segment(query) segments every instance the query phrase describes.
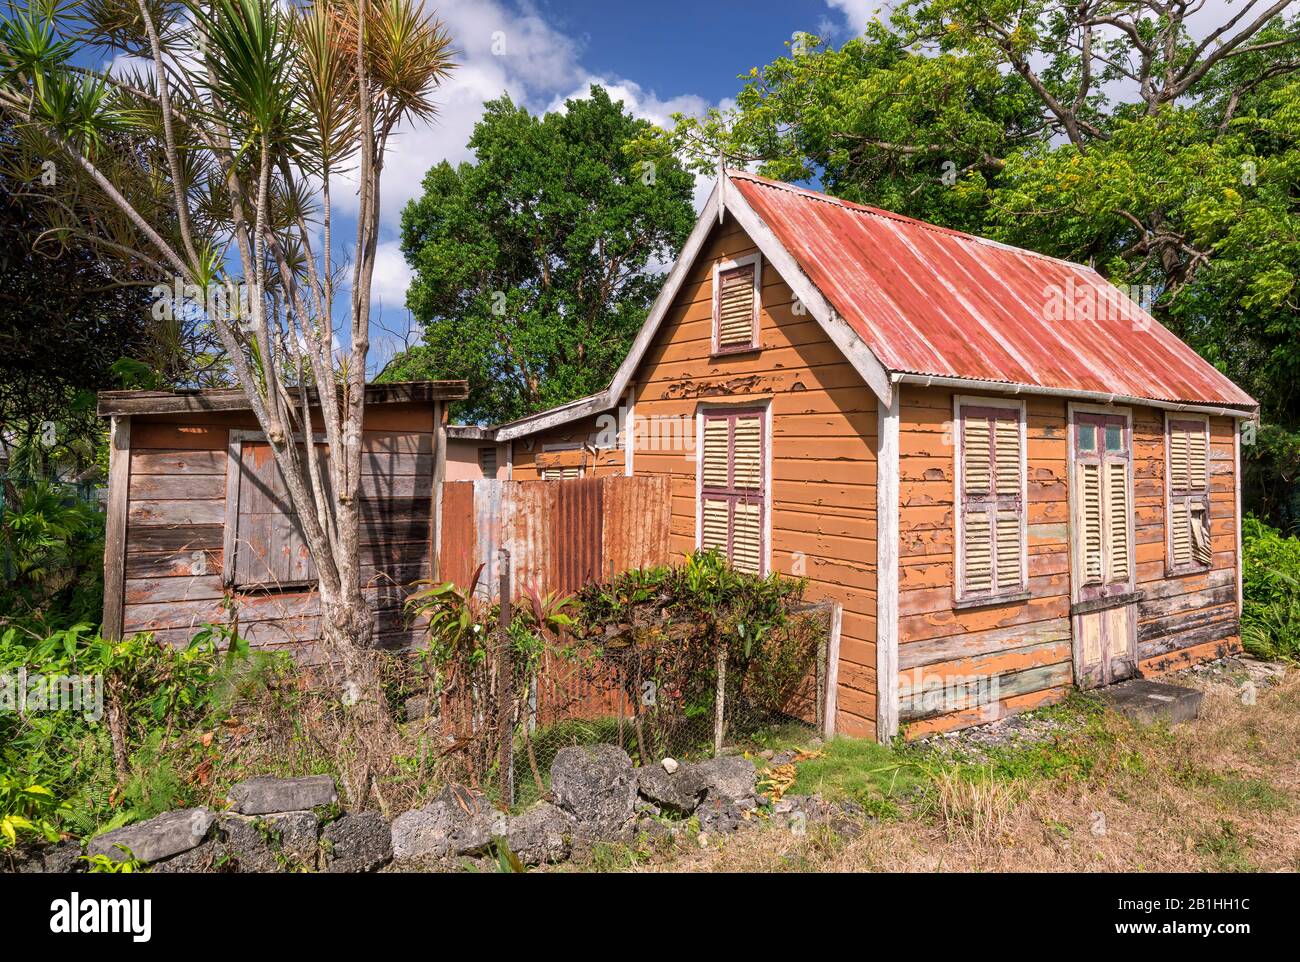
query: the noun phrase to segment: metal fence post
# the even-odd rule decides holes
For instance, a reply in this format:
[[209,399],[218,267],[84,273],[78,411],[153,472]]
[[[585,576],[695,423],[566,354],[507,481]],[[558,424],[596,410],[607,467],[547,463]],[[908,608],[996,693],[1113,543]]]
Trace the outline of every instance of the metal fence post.
[[498,552],[499,560],[500,582],[499,594],[500,600],[498,675],[499,740],[500,744],[499,771],[502,801],[508,806],[513,805],[514,799],[513,770],[513,703],[514,699],[513,664],[510,636],[510,625],[512,620],[511,567],[510,551],[502,547]]

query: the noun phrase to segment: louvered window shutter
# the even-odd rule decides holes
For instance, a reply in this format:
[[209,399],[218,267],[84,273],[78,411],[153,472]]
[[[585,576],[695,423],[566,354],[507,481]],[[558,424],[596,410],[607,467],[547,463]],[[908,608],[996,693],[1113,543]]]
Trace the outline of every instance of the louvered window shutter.
[[1086,587],[1104,587],[1096,596],[1115,594],[1119,588],[1132,582],[1134,548],[1132,541],[1133,508],[1130,487],[1130,464],[1129,429],[1121,416],[1089,413],[1077,414],[1072,429],[1075,441],[1073,470],[1076,497],[1073,535],[1079,555],[1081,584]]
[[582,474],[581,468],[577,466],[562,466],[542,469],[541,479],[549,481],[556,480],[564,480],[580,478]]
[[721,351],[754,347],[755,337],[757,303],[755,291],[756,264],[746,264],[738,267],[719,271],[717,275],[715,301],[716,348]]
[[705,416],[701,441],[700,548],[715,548],[738,569],[756,574],[762,574],[764,517],[767,510],[763,447],[764,441],[764,421],[762,412],[710,413]]
[[1019,593],[1025,586],[1024,555],[1024,507],[1023,498],[1025,462],[1021,431],[1021,413],[1019,409],[964,406],[960,409],[962,485],[960,494],[961,512],[962,597]]
[[1108,580],[1112,582],[1127,581],[1129,577],[1129,541],[1128,537],[1129,511],[1127,492],[1127,464],[1120,461],[1110,461],[1106,463],[1107,473],[1105,493],[1106,500],[1110,570]]
[[1169,485],[1167,504],[1167,522],[1169,526],[1169,562],[1173,568],[1208,567],[1212,561],[1209,527],[1209,486],[1208,469],[1209,451],[1208,422],[1203,420],[1184,420],[1171,418],[1168,423],[1167,446]]
[[1089,462],[1080,465],[1081,479],[1081,508],[1084,584],[1100,584],[1103,580],[1103,542],[1101,464]]

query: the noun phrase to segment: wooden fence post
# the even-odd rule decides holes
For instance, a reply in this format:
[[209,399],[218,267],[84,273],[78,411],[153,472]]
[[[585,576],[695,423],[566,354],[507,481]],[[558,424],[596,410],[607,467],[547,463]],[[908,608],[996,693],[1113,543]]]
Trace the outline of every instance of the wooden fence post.
[[514,802],[513,779],[513,720],[512,713],[514,697],[513,668],[510,634],[510,626],[512,619],[511,566],[510,551],[502,547],[498,553],[500,578],[499,587],[500,609],[499,625],[498,686],[498,735],[500,744],[499,771],[502,801],[509,807]]
[[717,664],[716,669],[717,677],[715,700],[714,737],[714,757],[718,757],[721,753],[723,744],[725,713],[725,694],[728,646],[726,642],[722,642],[719,646],[717,652]]

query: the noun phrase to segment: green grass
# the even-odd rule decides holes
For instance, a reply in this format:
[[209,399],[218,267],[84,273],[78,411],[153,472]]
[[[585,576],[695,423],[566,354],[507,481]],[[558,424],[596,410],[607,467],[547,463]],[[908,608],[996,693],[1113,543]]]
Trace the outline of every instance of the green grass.
[[1249,858],[1247,852],[1251,844],[1250,838],[1245,836],[1232,822],[1221,821],[1212,829],[1206,829],[1202,831],[1195,845],[1197,852],[1211,861],[1216,870],[1224,872],[1254,872],[1255,867]]
[[797,780],[788,793],[819,794],[829,799],[845,798],[854,800],[878,816],[893,816],[898,802],[915,794],[929,781],[929,770],[915,751],[907,748],[897,748],[863,740],[836,738],[823,745],[823,757],[797,763]]
[[856,800],[874,817],[898,817],[900,802],[928,797],[937,778],[945,772],[955,772],[966,781],[1020,783],[1043,779],[1086,781],[1105,768],[1139,771],[1145,763],[1137,751],[1124,745],[1114,727],[1114,721],[1095,698],[1077,694],[1059,704],[1035,711],[1034,717],[1059,721],[1060,729],[1043,740],[1028,743],[946,751],[907,744],[887,745],[848,739],[833,739],[824,746],[825,756],[797,764],[797,781],[790,791]]

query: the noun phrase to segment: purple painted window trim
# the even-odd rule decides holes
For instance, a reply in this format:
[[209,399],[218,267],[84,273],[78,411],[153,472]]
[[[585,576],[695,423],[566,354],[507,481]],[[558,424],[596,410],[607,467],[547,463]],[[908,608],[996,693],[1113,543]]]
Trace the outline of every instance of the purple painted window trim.
[[[1191,419],[1171,418],[1166,420],[1165,443],[1166,474],[1168,489],[1166,493],[1166,551],[1167,571],[1171,574],[1199,573],[1210,570],[1213,566],[1212,547],[1210,561],[1203,564],[1194,560],[1182,565],[1175,564],[1173,555],[1172,520],[1174,503],[1184,503],[1190,508],[1194,503],[1202,506],[1206,520],[1207,538],[1210,534],[1210,492],[1209,469],[1210,436],[1208,419]],[[1206,460],[1206,482],[1203,489],[1192,488],[1180,489],[1173,486],[1169,461],[1172,433],[1176,428],[1203,433],[1205,440]]]
[[[1122,415],[1103,414],[1079,411],[1074,413],[1074,423],[1071,429],[1074,433],[1074,463],[1095,463],[1099,465],[1100,484],[1105,485],[1105,464],[1115,462],[1132,464],[1132,439],[1128,419]],[[1078,600],[1083,601],[1119,596],[1131,592],[1136,581],[1136,554],[1134,538],[1130,536],[1128,548],[1129,552],[1128,577],[1123,581],[1104,582],[1099,585],[1081,585]],[[1118,453],[1105,450],[1105,430],[1106,426],[1119,426],[1121,433],[1121,449]],[[1081,427],[1092,424],[1096,429],[1097,439],[1096,448],[1091,451],[1080,450]],[[1132,527],[1134,508],[1130,491],[1127,524]]]
[[[703,452],[701,448],[701,472],[698,510],[702,521],[704,500],[725,500],[728,504],[726,559],[732,561],[734,545],[734,507],[736,503],[759,504],[759,574],[766,575],[768,570],[766,545],[767,537],[766,524],[769,507],[767,500],[769,486],[767,452],[766,408],[750,408],[707,410],[703,412],[703,427],[707,429],[710,421],[727,421],[727,466],[728,484],[724,487],[706,485],[703,479]],[[756,416],[760,419],[759,442],[759,455],[760,473],[758,489],[736,489],[735,484],[735,423],[738,418]],[[700,440],[701,445],[706,434],[706,430]]]
[[[1022,428],[1023,409],[1019,407],[985,406],[974,404],[960,404],[957,440],[958,456],[963,467],[961,490],[957,492],[960,499],[961,513],[957,520],[958,530],[963,533],[961,538],[962,552],[958,560],[959,570],[965,572],[965,519],[970,512],[989,515],[991,547],[990,557],[991,573],[991,588],[981,591],[970,591],[963,582],[957,601],[962,602],[985,599],[994,600],[1023,594],[1028,585],[1027,554],[1024,543],[1025,533],[1025,505],[1021,496],[1025,483],[1024,473],[1028,452],[1023,450],[1017,466],[1020,484],[1014,497],[1000,496],[996,493],[996,420],[1014,421],[1019,432]],[[990,429],[989,472],[990,484],[988,492],[982,495],[967,493],[964,473],[965,457],[965,426],[967,419],[991,420]],[[999,589],[996,585],[997,557],[996,514],[1013,512],[1017,515],[1020,532],[1019,550],[1022,558],[1020,583],[1013,587]]]

